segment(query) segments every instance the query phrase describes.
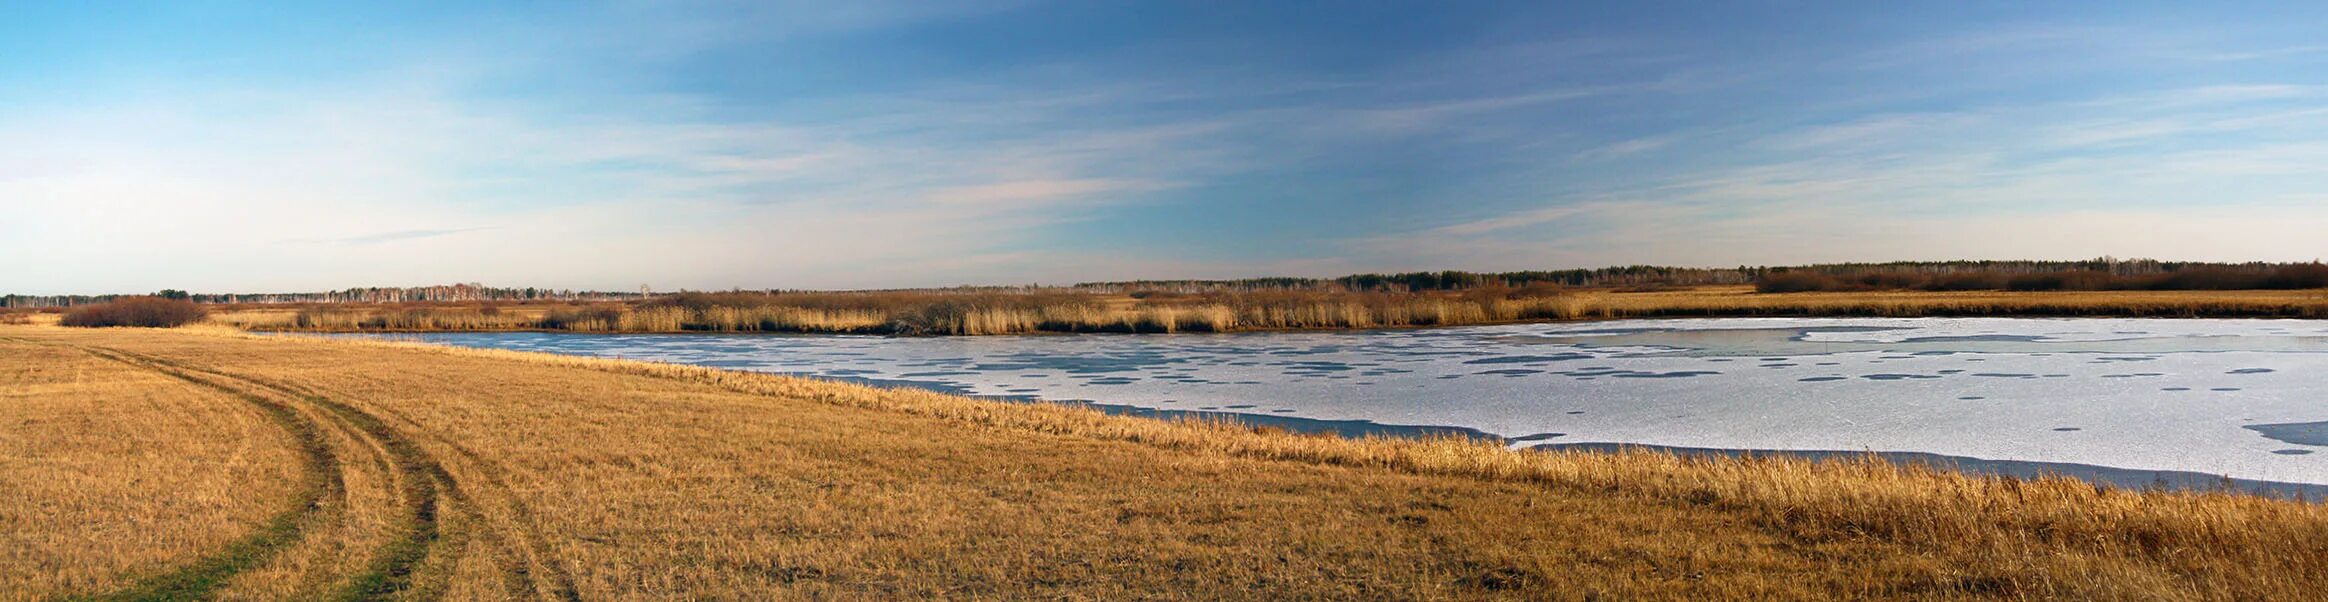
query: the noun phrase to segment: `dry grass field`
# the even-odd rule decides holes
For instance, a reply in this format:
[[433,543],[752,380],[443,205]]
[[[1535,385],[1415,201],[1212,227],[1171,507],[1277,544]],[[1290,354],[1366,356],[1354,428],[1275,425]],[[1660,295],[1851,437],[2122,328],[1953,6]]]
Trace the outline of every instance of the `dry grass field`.
[[2314,599],[2328,588],[2328,506],[2225,494],[2117,491],[2076,482],[1981,479],[1871,461],[1683,458],[1653,453],[1513,452],[1475,440],[1353,440],[1111,416],[1068,406],[1027,405],[681,366],[405,345],[239,335],[228,329],[77,329],[3,325],[0,329],[0,599],[768,599],[775,598],[1226,599],[1897,599],[2046,598],[2196,600]]

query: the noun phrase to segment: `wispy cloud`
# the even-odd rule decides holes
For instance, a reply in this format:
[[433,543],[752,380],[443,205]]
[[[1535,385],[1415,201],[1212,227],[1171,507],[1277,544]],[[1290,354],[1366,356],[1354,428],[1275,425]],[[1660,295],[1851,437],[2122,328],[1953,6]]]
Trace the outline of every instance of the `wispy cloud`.
[[1425,237],[1471,238],[1481,235],[1553,223],[1622,208],[1623,204],[1587,201],[1528,210],[1503,215],[1431,228],[1421,234]]
[[417,229],[382,232],[329,239],[296,238],[284,240],[288,242],[303,243],[322,243],[352,245],[369,245],[434,238],[472,232],[492,230],[492,227],[469,227],[448,229]]
[[1840,63],[1857,69],[1886,69],[1921,63],[1961,61],[1982,57],[2009,56],[2123,45],[2140,39],[2140,34],[2103,26],[2032,23],[1984,28],[1945,35],[1899,41],[1850,55]]
[[1673,145],[1680,138],[1668,135],[1635,138],[1624,140],[1578,152],[1571,159],[1578,161],[1593,161],[1611,159],[1651,152]]
[[988,208],[1020,209],[1077,200],[1105,202],[1112,197],[1170,187],[1166,183],[1100,178],[1081,179],[1040,179],[1018,180],[937,189],[929,193],[929,200],[946,205],[964,205]]
[[1531,108],[1643,89],[1648,86],[1592,86],[1588,87],[1544,90],[1517,94],[1487,96],[1425,102],[1385,108],[1370,108],[1351,111],[1353,122],[1362,129],[1386,132],[1410,132],[1430,129],[1450,121],[1472,119],[1496,112]]

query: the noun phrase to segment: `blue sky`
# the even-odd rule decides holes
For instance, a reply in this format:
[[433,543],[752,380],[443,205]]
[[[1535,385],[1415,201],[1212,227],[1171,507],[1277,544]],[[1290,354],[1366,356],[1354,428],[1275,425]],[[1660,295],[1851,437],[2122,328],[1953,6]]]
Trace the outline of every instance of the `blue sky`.
[[2147,257],[2202,260],[2312,260],[2328,251],[2328,6],[2212,3],[2023,6],[2005,3],[1174,3],[973,1],[933,3],[213,3],[9,3],[0,16],[0,291],[21,293],[299,290],[462,281],[575,288],[875,287],[1446,269],[1542,269],[1644,263],[1710,266],[1903,259]]

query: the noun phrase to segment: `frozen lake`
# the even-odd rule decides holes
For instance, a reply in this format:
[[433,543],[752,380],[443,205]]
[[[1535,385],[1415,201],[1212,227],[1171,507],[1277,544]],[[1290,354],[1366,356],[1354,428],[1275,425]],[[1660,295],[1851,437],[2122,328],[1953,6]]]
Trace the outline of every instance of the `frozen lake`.
[[1506,437],[1516,446],[1613,443],[1720,449],[1908,452],[1977,459],[2119,468],[2113,479],[2164,471],[2328,486],[2328,322],[2243,320],[1913,318],[1909,319],[1689,319],[1345,332],[900,338],[856,336],[462,333],[395,336],[445,344],[654,360],[927,387],[978,395],[1098,402],[1147,410],[1235,413],[1270,419],[1373,428],[1371,424],[1449,427]]

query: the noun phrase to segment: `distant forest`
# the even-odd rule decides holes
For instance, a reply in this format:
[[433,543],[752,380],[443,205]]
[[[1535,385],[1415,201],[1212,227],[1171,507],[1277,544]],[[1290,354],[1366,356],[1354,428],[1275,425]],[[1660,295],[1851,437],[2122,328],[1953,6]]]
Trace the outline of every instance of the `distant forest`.
[[[1723,268],[1695,268],[1639,265],[1567,270],[1495,272],[1439,271],[1352,275],[1335,278],[1274,277],[1218,280],[1142,280],[1080,283],[1063,288],[1087,292],[1129,294],[1309,290],[1412,292],[1513,288],[1603,288],[1649,290],[1671,287],[1753,284],[1762,292],[1882,290],[2166,290],[2299,289],[2328,287],[2328,266],[2320,263],[2220,263],[2103,258],[2079,261],[1961,261],[1857,263]],[[474,283],[416,287],[373,287],[309,293],[217,294],[165,290],[154,294],[206,304],[297,304],[554,301],[559,302],[607,302],[636,301],[659,296],[653,293],[490,287]],[[0,296],[0,308],[61,307],[105,302],[124,295],[9,295]],[[1056,291],[1063,287],[1027,286],[970,286],[936,289],[898,289],[934,293],[994,293]],[[772,289],[757,292],[780,294],[812,291]]]

